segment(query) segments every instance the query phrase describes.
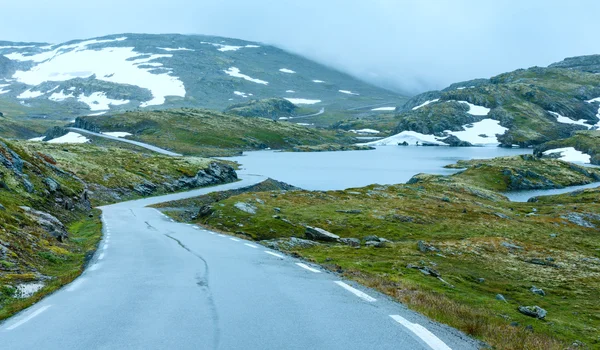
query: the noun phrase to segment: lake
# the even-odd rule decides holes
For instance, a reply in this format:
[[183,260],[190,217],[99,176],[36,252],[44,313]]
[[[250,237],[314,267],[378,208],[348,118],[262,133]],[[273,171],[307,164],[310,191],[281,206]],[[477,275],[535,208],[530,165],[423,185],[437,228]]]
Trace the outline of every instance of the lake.
[[442,168],[446,165],[452,164],[459,160],[482,159],[532,153],[532,149],[511,149],[495,147],[463,147],[459,148],[451,147],[383,146],[370,151],[318,152],[305,153],[299,152],[261,151],[245,152],[243,156],[226,158],[242,164],[239,174],[252,174],[266,176],[308,190],[337,190],[355,187],[361,187],[372,184],[392,184],[405,183],[416,174],[420,173],[439,174],[452,174],[458,170]]

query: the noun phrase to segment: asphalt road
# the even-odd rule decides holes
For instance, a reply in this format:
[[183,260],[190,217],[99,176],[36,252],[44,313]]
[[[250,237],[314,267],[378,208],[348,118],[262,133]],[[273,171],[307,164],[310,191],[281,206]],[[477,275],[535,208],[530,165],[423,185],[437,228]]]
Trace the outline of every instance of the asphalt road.
[[173,222],[157,210],[144,207],[150,204],[248,185],[264,179],[260,177],[249,178],[237,183],[165,196],[121,203],[102,208],[105,227],[104,238],[86,271],[72,283],[0,325],[0,349],[365,349],[476,349],[478,344],[458,331],[435,323],[376,292],[326,272],[321,268],[264,247],[256,243],[207,231],[195,226]]
[[70,127],[69,130],[82,134],[86,134],[104,138],[116,141],[127,143],[134,145],[151,150],[160,154],[171,156],[181,156],[181,154],[169,151],[152,145],[137,141],[112,136],[99,133],[93,132],[83,129]]

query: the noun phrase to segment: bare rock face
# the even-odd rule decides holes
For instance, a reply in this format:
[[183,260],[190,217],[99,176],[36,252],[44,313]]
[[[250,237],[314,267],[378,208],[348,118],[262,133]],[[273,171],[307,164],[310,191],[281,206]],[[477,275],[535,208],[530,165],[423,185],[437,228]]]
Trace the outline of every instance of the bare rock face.
[[60,242],[63,242],[68,239],[68,233],[65,227],[59,219],[52,215],[46,212],[38,211],[28,207],[21,207],[22,211],[23,210],[45,230]]
[[312,240],[321,241],[327,241],[334,242],[339,241],[340,237],[332,233],[320,228],[308,226],[306,226],[306,231],[305,233],[306,237]]

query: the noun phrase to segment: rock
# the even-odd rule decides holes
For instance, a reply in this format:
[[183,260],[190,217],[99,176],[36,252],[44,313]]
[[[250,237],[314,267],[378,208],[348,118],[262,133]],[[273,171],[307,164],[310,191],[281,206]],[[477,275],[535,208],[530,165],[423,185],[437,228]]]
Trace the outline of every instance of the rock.
[[370,235],[365,237],[362,239],[366,242],[375,241],[375,242],[379,242],[379,237],[374,235]]
[[386,243],[385,242],[373,241],[369,241],[364,244],[368,247],[382,248],[386,247]]
[[68,233],[65,227],[59,219],[54,216],[50,214],[32,209],[28,207],[20,207],[46,231],[59,241],[64,242],[68,237]]
[[320,243],[308,240],[292,237],[288,239],[278,239],[263,241],[261,243],[270,248],[278,250],[286,250],[298,248],[308,248],[321,245]]
[[421,240],[420,239],[417,243],[418,250],[424,253],[431,252],[437,252],[440,250],[438,249],[432,245],[428,244]]
[[507,242],[503,242],[500,244],[510,250],[523,250],[524,248],[520,246],[516,245]]
[[478,283],[484,283],[485,281],[485,279],[483,278],[478,278]]
[[503,295],[501,294],[497,294],[495,297],[496,300],[502,301],[506,303],[507,303],[507,301]]
[[555,238],[559,235],[555,234],[550,234],[551,239],[552,238]]
[[353,209],[351,210],[337,210],[335,211],[339,213],[352,214],[361,214],[362,212],[362,210]]
[[47,130],[44,135],[46,137],[42,140],[45,141],[49,141],[53,139],[61,137],[65,135],[69,132],[69,129],[57,126],[56,126]]
[[306,237],[312,240],[323,241],[338,241],[340,237],[332,233],[320,228],[308,226],[306,226],[306,229],[305,233]]
[[226,164],[215,162],[211,162],[208,167],[197,172],[195,176],[190,177],[188,176],[179,178],[176,182],[176,186],[178,189],[187,188],[194,188],[230,182],[237,181],[237,174],[233,168]]
[[234,207],[240,210],[249,214],[254,215],[256,214],[257,208],[254,206],[250,204],[242,202],[238,202],[234,204]]
[[540,319],[544,319],[547,315],[547,311],[538,306],[519,306],[518,309],[519,312],[527,316],[536,318]]
[[538,295],[543,296],[547,295],[546,294],[543,290],[534,286],[533,285],[530,289],[531,292]]
[[50,192],[56,192],[59,188],[60,190],[60,185],[53,179],[49,177],[48,177],[43,180],[43,181],[47,186]]
[[474,146],[469,142],[460,140],[457,136],[453,135],[450,136],[444,139],[441,139],[441,141],[451,146],[452,147],[470,147]]
[[274,210],[275,212],[280,213],[281,211],[281,209],[277,207],[275,207]]
[[153,183],[147,180],[143,182],[143,183],[135,185],[133,188],[133,190],[141,195],[145,196],[149,196],[150,195],[156,190],[157,186]]
[[493,213],[500,218],[505,219],[510,219],[510,217],[502,213],[496,212],[497,213]]
[[202,205],[204,206],[200,207],[196,216],[198,218],[204,218],[210,216],[214,212],[214,208],[212,206],[208,205]]
[[595,228],[595,225],[594,225],[585,219],[590,218],[590,215],[575,213],[571,212],[566,215],[561,216],[561,218],[565,219],[574,224],[582,227],[589,228]]
[[355,238],[342,238],[339,240],[343,243],[352,247],[360,247],[361,243],[359,239]]

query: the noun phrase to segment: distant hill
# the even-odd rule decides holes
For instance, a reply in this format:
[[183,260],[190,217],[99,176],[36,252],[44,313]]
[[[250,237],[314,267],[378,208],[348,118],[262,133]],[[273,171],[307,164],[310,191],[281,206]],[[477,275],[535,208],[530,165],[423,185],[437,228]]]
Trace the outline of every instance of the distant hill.
[[299,106],[318,111],[323,107],[334,112],[374,105],[400,105],[407,99],[395,93],[369,84],[330,68],[272,46],[234,39],[197,35],[167,35],[123,34],[57,44],[0,42],[0,111],[10,117],[70,120],[77,116],[94,115],[140,109],[150,110],[186,107],[199,107],[217,110],[252,99],[283,98]]

